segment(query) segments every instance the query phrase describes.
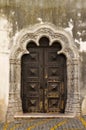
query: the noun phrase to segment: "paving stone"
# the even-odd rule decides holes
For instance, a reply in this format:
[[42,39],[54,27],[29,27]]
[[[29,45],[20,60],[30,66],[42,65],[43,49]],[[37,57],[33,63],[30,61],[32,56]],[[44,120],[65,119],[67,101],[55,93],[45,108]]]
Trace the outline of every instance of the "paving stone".
[[[9,124],[7,124],[7,129],[5,130],[10,130],[10,128],[13,128],[13,130],[28,130],[28,128],[32,128],[29,130],[86,130],[86,129],[85,125],[81,122],[79,118],[57,118],[55,119],[32,119],[22,120],[24,119],[20,120],[17,120],[13,122],[12,122]],[[4,128],[6,125],[6,123],[0,123],[0,130],[4,130]],[[86,121],[86,116],[81,117],[85,120],[83,121]]]

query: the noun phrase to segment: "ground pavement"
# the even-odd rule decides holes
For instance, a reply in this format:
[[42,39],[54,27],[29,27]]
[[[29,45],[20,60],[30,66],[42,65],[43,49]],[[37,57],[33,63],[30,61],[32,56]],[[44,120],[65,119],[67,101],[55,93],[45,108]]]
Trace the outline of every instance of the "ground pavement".
[[82,116],[84,117],[67,118],[63,118],[47,119],[31,119],[21,120],[17,120],[13,122],[9,123],[0,123],[0,130],[86,130],[86,116]]

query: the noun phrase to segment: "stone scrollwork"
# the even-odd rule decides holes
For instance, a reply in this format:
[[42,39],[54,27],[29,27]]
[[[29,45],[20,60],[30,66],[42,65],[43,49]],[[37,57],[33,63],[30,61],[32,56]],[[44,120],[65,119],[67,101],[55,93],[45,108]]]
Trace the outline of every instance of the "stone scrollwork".
[[21,42],[22,45],[26,40],[31,39],[36,40],[37,35],[36,35],[32,33],[28,33],[24,35],[20,42]]

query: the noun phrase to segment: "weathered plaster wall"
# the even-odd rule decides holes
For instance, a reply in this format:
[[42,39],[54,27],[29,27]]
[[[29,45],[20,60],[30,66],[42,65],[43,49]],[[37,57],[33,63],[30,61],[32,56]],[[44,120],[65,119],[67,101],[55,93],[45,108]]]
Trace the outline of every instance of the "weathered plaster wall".
[[6,54],[0,54],[0,118],[3,119],[1,118],[5,116],[6,108],[8,101],[8,97],[9,83],[9,65],[8,60],[9,62],[8,55]]
[[[81,62],[81,94],[82,100],[86,93],[86,71],[85,73],[86,67],[86,59],[85,61],[86,53],[86,0],[76,0],[64,0],[66,1],[60,0],[15,0],[0,0],[0,103],[0,116],[2,112],[4,109],[4,114],[6,111],[8,101],[9,81],[9,56],[11,48],[13,45],[13,44],[12,40],[17,33],[22,29],[27,27],[27,26],[35,24],[41,22],[49,22],[54,24],[59,27],[62,27],[72,35],[75,41],[75,44],[80,48]],[[4,107],[5,109],[2,108]]]
[[0,113],[1,117],[0,115],[0,121],[1,119],[3,120],[5,116],[6,111],[8,102],[8,98],[9,84],[9,48],[8,50],[9,46],[10,39],[9,34],[11,30],[10,31],[10,27],[11,27],[7,19],[4,14],[0,14]]

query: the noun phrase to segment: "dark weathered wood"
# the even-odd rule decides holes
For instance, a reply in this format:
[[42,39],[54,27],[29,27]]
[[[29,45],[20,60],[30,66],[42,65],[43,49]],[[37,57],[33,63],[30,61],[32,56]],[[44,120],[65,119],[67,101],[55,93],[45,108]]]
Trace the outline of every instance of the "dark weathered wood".
[[21,94],[23,111],[28,113],[29,112],[39,112],[43,113],[56,112],[61,112],[63,113],[65,108],[67,91],[66,78],[67,78],[66,65],[66,59],[64,55],[59,55],[58,56],[57,51],[61,49],[61,47],[58,42],[57,44],[54,44],[50,47],[47,39],[45,37],[45,42],[42,38],[42,40],[40,40],[40,46],[38,47],[34,46],[34,44],[30,46],[27,47],[30,53],[25,55],[24,54],[22,58],[21,69]]

